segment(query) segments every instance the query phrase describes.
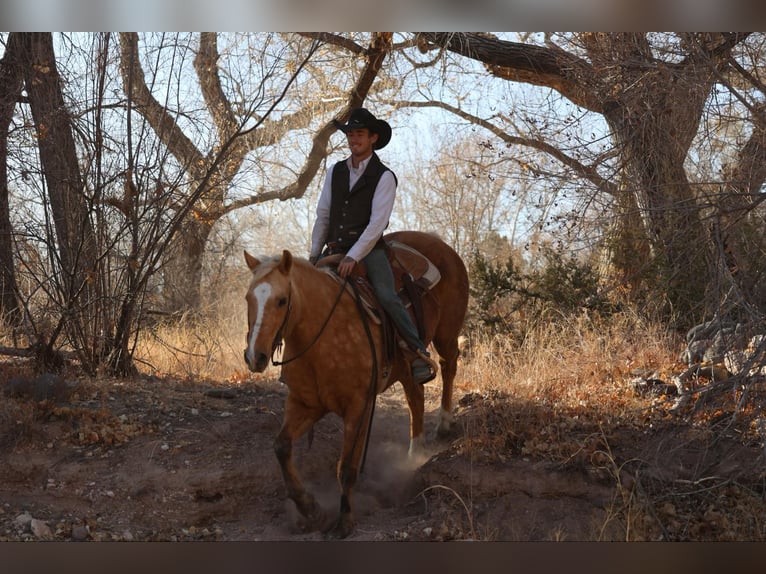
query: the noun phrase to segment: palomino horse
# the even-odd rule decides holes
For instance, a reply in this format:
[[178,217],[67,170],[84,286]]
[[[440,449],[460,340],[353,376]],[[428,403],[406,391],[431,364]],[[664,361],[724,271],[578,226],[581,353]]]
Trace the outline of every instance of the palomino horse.
[[[245,359],[251,371],[263,373],[283,337],[284,345],[281,378],[289,389],[285,405],[283,424],[274,444],[287,492],[310,529],[323,529],[324,514],[313,496],[304,488],[293,461],[291,445],[327,413],[335,413],[343,419],[344,439],[337,472],[341,490],[340,515],[326,535],[330,538],[345,538],[353,529],[351,493],[360,469],[376,395],[398,381],[403,385],[410,414],[410,453],[423,441],[424,389],[412,380],[407,356],[397,347],[390,371],[384,379],[383,335],[380,325],[366,323],[355,299],[327,270],[319,269],[304,259],[295,258],[286,250],[279,256],[260,260],[245,252],[245,259],[253,274],[246,296],[248,307],[248,332]],[[423,299],[425,344],[432,342],[438,353],[443,387],[438,432],[444,434],[450,431],[453,385],[459,352],[458,338],[466,312],[469,286],[465,265],[455,251],[435,235],[412,231],[388,234],[385,238],[409,245],[427,257],[440,271],[441,279]]]

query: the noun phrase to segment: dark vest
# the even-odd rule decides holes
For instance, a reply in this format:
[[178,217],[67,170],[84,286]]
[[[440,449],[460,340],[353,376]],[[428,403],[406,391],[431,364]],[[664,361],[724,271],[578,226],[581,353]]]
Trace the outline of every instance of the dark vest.
[[[349,190],[349,170],[345,160],[335,164],[332,175],[331,188],[332,194],[327,242],[333,252],[346,252],[353,246],[369,223],[371,216],[372,203],[376,187],[385,171],[392,171],[381,162],[377,154],[373,153],[364,172],[351,190]],[[375,247],[383,247],[382,238]]]

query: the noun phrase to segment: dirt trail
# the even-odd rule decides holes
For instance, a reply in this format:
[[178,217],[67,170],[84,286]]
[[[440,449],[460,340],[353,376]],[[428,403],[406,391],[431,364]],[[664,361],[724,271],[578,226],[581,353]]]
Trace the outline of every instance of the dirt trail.
[[[272,379],[218,386],[144,377],[135,381],[106,381],[82,383],[66,404],[54,405],[0,397],[0,421],[4,430],[0,443],[0,540],[81,540],[96,541],[215,540],[238,541],[322,540],[319,532],[304,533],[296,529],[296,511],[286,498],[272,444],[279,427],[286,388]],[[355,493],[357,527],[349,540],[574,540],[619,539],[625,534],[609,513],[616,492],[613,478],[594,475],[577,468],[560,468],[547,463],[514,456],[487,463],[466,450],[459,436],[442,442],[434,439],[438,386],[427,387],[428,452],[417,460],[408,460],[408,415],[399,385],[379,396],[367,463]],[[328,512],[335,513],[339,500],[335,471],[341,438],[340,418],[329,416],[316,424],[312,448],[304,437],[295,447],[296,462],[308,486]],[[469,408],[457,408],[458,421],[465,421]],[[647,439],[637,435],[636,444]]]
[[[83,383],[66,404],[52,405],[2,397],[4,418],[16,417],[17,432],[6,434],[1,443],[4,462],[0,467],[0,540],[321,540],[321,534],[297,532],[295,509],[286,499],[272,445],[280,424],[285,388],[277,382],[268,380],[221,387],[150,378],[127,382],[111,381]],[[579,511],[574,514],[536,487],[530,489],[511,477],[521,473],[524,483],[534,480],[527,471],[512,466],[499,470],[472,468],[466,458],[450,452],[451,441],[436,441],[433,435],[436,413],[437,387],[427,388],[428,452],[418,460],[408,460],[408,416],[401,389],[396,386],[379,397],[366,466],[355,495],[358,524],[351,540],[424,540],[492,536],[491,529],[472,524],[463,504],[491,504],[490,522],[518,523],[520,508],[529,507],[528,497],[543,496],[536,510],[522,510],[544,538],[548,521],[560,516],[562,524],[578,520]],[[341,437],[340,419],[330,415],[316,425],[312,448],[304,437],[296,446],[295,457],[305,480],[324,508],[333,513],[339,504],[335,472]],[[576,493],[587,515],[593,506]]]

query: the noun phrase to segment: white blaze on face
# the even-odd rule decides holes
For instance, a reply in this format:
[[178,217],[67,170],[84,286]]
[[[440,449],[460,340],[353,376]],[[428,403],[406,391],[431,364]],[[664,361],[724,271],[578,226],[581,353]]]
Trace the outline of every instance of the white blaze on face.
[[254,346],[262,324],[265,305],[271,293],[272,288],[269,283],[264,282],[258,285],[253,289],[252,294],[256,304],[256,319],[250,330],[250,338],[248,342],[247,355],[248,362],[251,362],[254,357]]

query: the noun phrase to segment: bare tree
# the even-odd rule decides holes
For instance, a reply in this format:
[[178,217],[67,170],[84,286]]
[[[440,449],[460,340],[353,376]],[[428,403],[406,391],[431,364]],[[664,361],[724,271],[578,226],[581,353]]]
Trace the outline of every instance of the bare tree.
[[[180,224],[177,243],[172,247],[172,255],[165,263],[165,293],[169,310],[195,309],[198,304],[204,250],[213,224],[232,210],[273,200],[284,200],[302,196],[327,154],[329,136],[336,130],[327,115],[334,110],[336,119],[342,119],[366,97],[390,47],[390,34],[372,34],[368,47],[355,50],[364,65],[349,87],[336,98],[313,97],[302,102],[295,99],[280,113],[267,118],[259,108],[269,103],[273,95],[269,87],[279,68],[289,71],[295,69],[301,57],[308,61],[321,44],[315,39],[308,46],[294,42],[283,45],[278,63],[261,71],[261,85],[255,102],[244,101],[248,94],[240,94],[223,80],[227,71],[221,67],[217,33],[201,33],[194,61],[194,68],[205,105],[215,128],[215,136],[205,149],[183,130],[178,113],[159,101],[152,92],[141,64],[138,34],[124,33],[120,35],[121,67],[124,84],[137,111],[145,117],[157,135],[175,157],[191,182],[200,182],[204,174],[210,174],[190,215]],[[293,133],[302,133],[318,122],[320,126],[311,139],[312,145],[292,181],[282,186],[266,179],[263,188],[248,196],[232,195],[230,188],[244,166],[248,153],[273,146]],[[254,120],[258,120],[258,128],[250,130],[227,149],[224,157],[218,152],[222,143]],[[278,37],[259,35],[262,50],[279,42]],[[266,52],[248,56],[254,61],[268,62]],[[215,173],[209,172],[214,158],[218,160]]]
[[21,97],[23,78],[18,55],[19,37],[11,33],[6,44],[5,53],[0,63],[0,316],[10,324],[17,324],[21,316],[16,294],[18,289],[15,275],[13,253],[12,228],[10,218],[8,181],[8,136],[16,106]]
[[[422,51],[440,49],[481,62],[490,74],[505,81],[526,83],[551,88],[581,108],[602,116],[608,125],[618,156],[619,179],[603,188],[614,195],[621,238],[617,243],[627,252],[633,251],[632,246],[648,245],[656,271],[654,278],[663,290],[674,313],[688,321],[704,312],[705,288],[718,284],[715,266],[710,265],[712,247],[709,234],[703,224],[695,190],[685,170],[685,162],[713,87],[730,67],[734,50],[747,39],[748,33],[681,34],[669,50],[659,53],[665,44],[653,44],[650,34],[585,33],[574,35],[568,45],[561,47],[548,35],[546,45],[506,41],[487,34],[445,33],[422,33],[417,35]],[[640,264],[640,257],[617,259],[623,266]],[[575,169],[587,178],[590,166],[584,165]],[[636,238],[636,222],[642,232]],[[629,275],[637,269],[624,269]]]
[[432,138],[446,142],[433,157],[423,158],[415,155],[405,167],[405,172],[398,174],[400,182],[396,212],[402,224],[408,228],[431,230],[439,234],[462,256],[467,259],[479,248],[486,237],[495,234],[505,235],[512,242],[514,234],[511,200],[523,192],[523,184],[507,179],[510,171],[505,164],[506,160],[487,145],[486,139],[470,133],[458,136],[455,129],[433,127]]
[[[19,59],[24,79],[24,84],[34,122],[41,163],[56,236],[56,245],[50,244],[49,255],[52,259],[53,279],[66,311],[62,313],[53,331],[42,342],[46,348],[42,357],[50,355],[56,338],[64,329],[73,341],[86,336],[81,329],[87,325],[87,332],[102,331],[103,325],[95,324],[91,312],[100,295],[98,282],[94,280],[97,264],[97,251],[95,234],[90,217],[90,205],[84,189],[70,115],[64,101],[61,78],[58,73],[52,35],[48,33],[18,33]],[[99,356],[104,350],[99,348],[91,350]]]

